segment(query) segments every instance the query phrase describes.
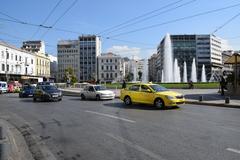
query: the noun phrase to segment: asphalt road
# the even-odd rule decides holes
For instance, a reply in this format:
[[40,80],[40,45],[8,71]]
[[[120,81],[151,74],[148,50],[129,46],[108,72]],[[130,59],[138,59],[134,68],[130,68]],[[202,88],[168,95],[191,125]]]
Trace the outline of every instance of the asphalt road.
[[127,107],[118,99],[107,101],[82,101],[78,98],[74,97],[64,97],[62,102],[40,102],[34,103],[31,98],[23,99],[19,99],[16,94],[0,95],[0,117],[8,117],[13,120],[15,115],[20,117],[33,128],[37,135],[41,137],[48,147],[58,159],[85,160],[240,160],[240,109],[221,108],[210,106],[183,105],[176,109],[158,110],[150,106],[138,105],[134,105]]

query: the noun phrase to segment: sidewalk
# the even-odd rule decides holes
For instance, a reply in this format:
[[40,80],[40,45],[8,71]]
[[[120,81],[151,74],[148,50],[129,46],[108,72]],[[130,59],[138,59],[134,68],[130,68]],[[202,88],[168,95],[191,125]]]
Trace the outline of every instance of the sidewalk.
[[13,126],[11,124],[4,120],[0,119],[0,128],[1,126],[0,133],[0,159],[5,160],[11,159],[12,160],[34,160],[34,159],[26,143],[24,138],[20,132]]
[[[209,105],[223,107],[240,108],[240,97],[228,96],[221,96],[219,92],[218,94],[218,89],[171,89],[174,91],[181,93],[185,96],[186,100],[186,103],[191,104],[205,105]],[[77,88],[70,88],[66,89],[62,89],[64,95],[69,96],[80,96],[79,92],[80,94],[81,89]],[[116,98],[119,98],[120,94],[120,89],[110,89],[116,94]],[[230,98],[230,102],[229,104],[225,104],[225,98],[226,98],[228,97]],[[201,96],[203,96],[203,99],[200,103],[199,98]]]

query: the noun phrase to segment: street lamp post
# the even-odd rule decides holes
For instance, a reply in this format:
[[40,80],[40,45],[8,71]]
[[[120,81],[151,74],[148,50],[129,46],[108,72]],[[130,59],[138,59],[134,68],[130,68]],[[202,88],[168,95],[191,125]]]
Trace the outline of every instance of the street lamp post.
[[7,83],[8,81],[8,73],[7,69],[8,71],[7,66],[7,60],[8,48],[6,48],[6,62],[4,63],[6,63],[5,67],[6,81]]

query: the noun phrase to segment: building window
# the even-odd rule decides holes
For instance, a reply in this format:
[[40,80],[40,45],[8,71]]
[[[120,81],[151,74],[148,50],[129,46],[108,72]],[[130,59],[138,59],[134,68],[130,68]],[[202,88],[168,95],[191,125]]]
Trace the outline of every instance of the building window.
[[115,64],[115,68],[117,71],[117,66]]
[[115,59],[115,63],[117,63],[117,59]]
[[2,71],[5,71],[5,64],[2,64]]
[[101,77],[104,78],[104,73],[103,74],[102,72]]
[[108,64],[108,59],[106,61]]
[[9,53],[7,51],[7,59],[9,59]]
[[102,70],[104,70],[104,66],[102,64]]
[[15,59],[17,62],[17,55],[15,55]]
[[7,63],[7,71],[9,71],[9,65]]
[[33,59],[31,59],[31,64],[33,64]]
[[110,70],[112,70],[112,66],[110,66]]
[[19,61],[21,61],[21,56],[19,56]]
[[110,78],[113,78],[113,76],[111,72],[110,74]]
[[117,78],[117,73],[115,73],[115,78]]
[[103,64],[103,59],[101,61]]
[[110,59],[110,62],[112,62],[112,59]]
[[107,71],[109,68],[107,65],[106,67]]

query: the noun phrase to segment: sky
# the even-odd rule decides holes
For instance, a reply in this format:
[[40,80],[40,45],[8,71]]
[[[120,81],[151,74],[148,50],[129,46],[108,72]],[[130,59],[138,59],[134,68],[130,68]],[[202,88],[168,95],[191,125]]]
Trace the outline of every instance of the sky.
[[[230,46],[236,50],[240,50],[240,0],[1,0],[0,11],[0,39],[21,48],[22,40],[44,40],[46,44],[46,52],[56,56],[57,52],[57,42],[60,40],[77,39],[80,34],[96,34],[100,36],[102,41],[102,53],[111,51],[122,56],[145,58],[149,58],[156,50],[157,46],[166,33],[175,34],[211,34],[219,27],[223,25],[233,17],[236,16],[233,20],[215,33],[214,34],[227,40]],[[213,10],[233,5],[237,5],[235,7],[205,15],[179,21],[173,20],[186,17],[210,10]],[[21,21],[36,25],[52,26],[53,30],[36,26],[16,23],[7,20]],[[43,23],[56,5],[57,6],[45,23]],[[148,28],[143,30],[138,30],[142,28]],[[173,23],[164,23],[171,21]],[[59,30],[68,30],[64,32]],[[147,27],[156,25],[154,27]],[[72,7],[67,11],[70,6]]]

